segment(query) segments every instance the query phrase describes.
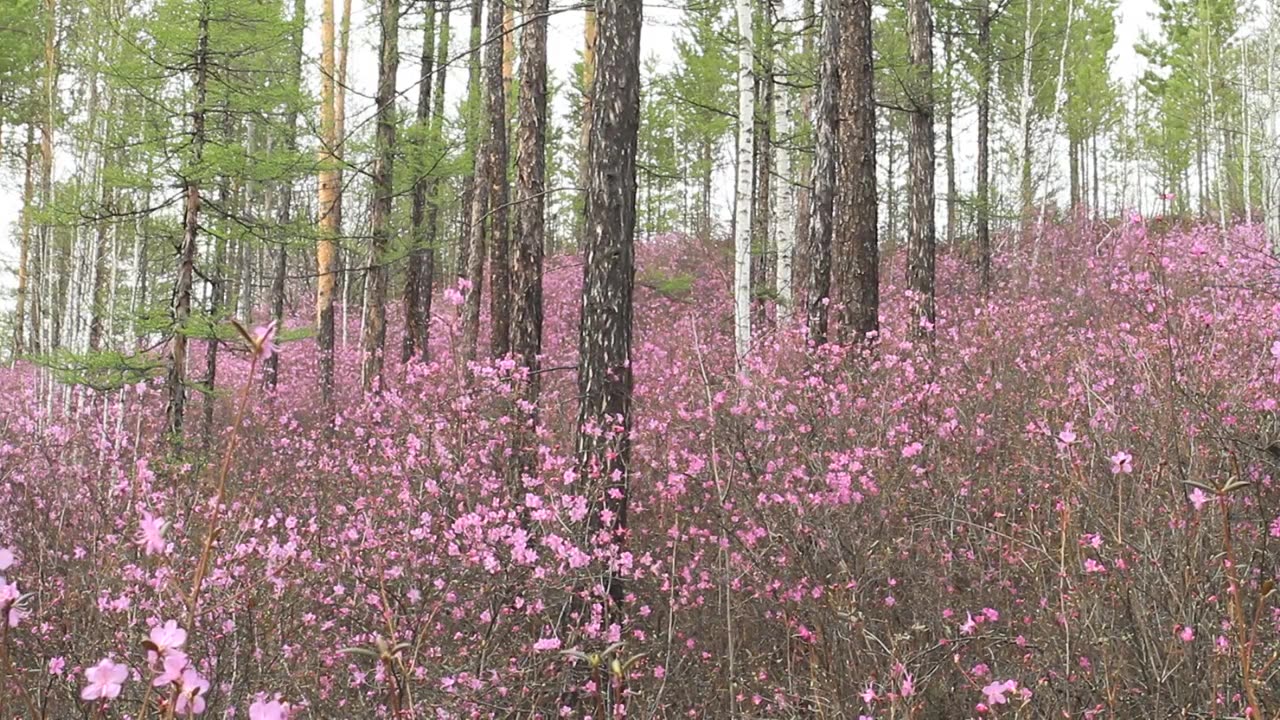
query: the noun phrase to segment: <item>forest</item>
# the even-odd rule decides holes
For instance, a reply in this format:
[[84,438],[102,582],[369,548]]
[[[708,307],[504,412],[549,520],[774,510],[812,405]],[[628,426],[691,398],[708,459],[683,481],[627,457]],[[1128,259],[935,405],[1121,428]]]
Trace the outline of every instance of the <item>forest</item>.
[[754,720],[1280,719],[1280,62],[1280,0],[0,0],[0,720],[707,718]]

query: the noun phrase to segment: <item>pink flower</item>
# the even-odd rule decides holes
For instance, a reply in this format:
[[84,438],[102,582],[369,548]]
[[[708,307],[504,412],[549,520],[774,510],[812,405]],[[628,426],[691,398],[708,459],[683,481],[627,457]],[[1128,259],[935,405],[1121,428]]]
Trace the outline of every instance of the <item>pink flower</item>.
[[262,700],[258,700],[251,704],[249,710],[249,720],[287,720],[289,708],[287,704],[283,704],[277,700],[268,701]]
[[1077,436],[1073,429],[1073,424],[1069,422],[1064,425],[1063,430],[1055,438],[1059,450],[1063,450],[1077,442]]
[[985,702],[989,705],[1001,705],[1007,703],[1006,693],[1016,692],[1018,685],[1015,680],[1010,679],[1002,682],[994,682],[981,689],[986,698]]
[[189,715],[202,713],[206,706],[204,695],[210,688],[210,683],[193,668],[188,667],[182,674],[180,682],[181,689],[176,700],[175,709],[178,715]]
[[0,611],[7,612],[7,621],[10,627],[17,627],[20,621],[29,614],[18,605],[22,600],[22,594],[16,582],[10,583],[5,582],[4,578],[0,576]]
[[976,624],[971,613],[966,613],[967,617],[966,621],[960,626],[960,631],[962,635],[971,635],[975,632]]
[[1128,453],[1124,451],[1119,451],[1109,458],[1111,462],[1111,472],[1114,474],[1125,474],[1132,473],[1132,456]]
[[[1280,340],[1276,340],[1272,345],[1270,349],[1271,354],[1276,358],[1280,360]],[[4,569],[1,565],[0,569]]]
[[166,548],[166,543],[164,539],[164,533],[169,523],[163,519],[155,517],[150,512],[143,510],[137,542],[144,546],[146,555],[163,554]]
[[85,670],[85,676],[88,683],[81,691],[81,698],[85,700],[113,699],[119,696],[123,685],[129,674],[129,668],[122,664],[118,664],[109,659],[104,658],[96,665]]
[[559,649],[561,646],[561,640],[558,638],[541,638],[533,644],[533,649],[537,651],[547,651]]
[[1197,511],[1200,511],[1210,498],[1201,488],[1197,487],[1190,492],[1188,498],[1189,500]]
[[169,651],[183,646],[187,638],[187,632],[178,626],[177,620],[170,620],[162,625],[158,625],[151,630],[149,636],[151,643],[156,646],[155,652],[163,655]]
[[902,680],[900,691],[900,696],[904,698],[911,697],[914,693],[914,676],[910,673],[905,673]]
[[868,685],[859,695],[865,704],[872,704],[877,699],[877,695],[873,686]]
[[15,557],[13,552],[9,548],[0,547],[0,571],[8,570],[15,562]]
[[1195,631],[1193,627],[1189,626],[1182,626],[1177,631],[1177,635],[1183,642],[1188,643],[1192,642],[1195,638]]
[[1084,560],[1084,571],[1087,573],[1106,573],[1106,566],[1092,558],[1088,558]]
[[1172,192],[1165,192],[1160,195],[1160,199],[1164,201],[1171,201],[1176,198],[1176,194]]
[[180,680],[189,665],[189,658],[183,653],[176,650],[170,650],[163,658],[161,671],[154,679],[152,683],[153,687],[163,687],[169,684]]
[[279,349],[274,341],[277,331],[277,322],[273,319],[268,325],[255,327],[251,338],[252,350],[262,360],[268,360]]

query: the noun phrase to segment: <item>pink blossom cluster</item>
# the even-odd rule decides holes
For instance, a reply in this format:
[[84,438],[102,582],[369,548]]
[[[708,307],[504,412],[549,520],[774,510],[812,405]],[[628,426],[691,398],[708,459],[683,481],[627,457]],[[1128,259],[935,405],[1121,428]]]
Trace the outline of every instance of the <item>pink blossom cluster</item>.
[[[390,354],[381,394],[361,395],[358,310],[336,359],[339,383],[331,421],[316,394],[319,360],[312,340],[260,344],[280,359],[280,385],[265,387],[243,352],[219,359],[219,390],[191,400],[187,452],[176,453],[164,436],[161,379],[110,391],[58,387],[50,403],[30,365],[0,372],[0,548],[0,606],[10,610],[3,643],[26,693],[52,717],[137,717],[144,700],[184,716],[283,718],[587,716],[606,694],[632,717],[1164,717],[1185,713],[1244,717],[1251,692],[1267,707],[1280,707],[1280,690],[1261,669],[1280,649],[1280,608],[1268,599],[1280,519],[1280,357],[1275,265],[1257,228],[1165,227],[1142,221],[1044,227],[1035,252],[1012,241],[986,293],[961,247],[940,256],[939,318],[929,342],[912,329],[899,254],[886,264],[882,331],[871,344],[812,346],[802,326],[767,321],[742,367],[734,364],[730,270],[720,249],[685,238],[652,239],[639,249],[630,475],[623,487],[575,458],[578,259],[547,259],[545,341],[537,411],[524,399],[528,376],[508,359],[464,362],[457,302],[436,303],[429,357],[401,364]],[[253,388],[193,618],[189,595],[210,523],[218,458],[234,416],[226,388]],[[598,513],[600,494],[626,492],[627,518]],[[663,291],[668,278],[688,278],[689,295]],[[612,421],[582,431],[615,438],[621,427]],[[309,323],[305,297],[287,326]],[[520,473],[518,456],[536,457],[533,472]],[[205,350],[194,340],[192,377]],[[1241,671],[1247,647],[1253,678]]]

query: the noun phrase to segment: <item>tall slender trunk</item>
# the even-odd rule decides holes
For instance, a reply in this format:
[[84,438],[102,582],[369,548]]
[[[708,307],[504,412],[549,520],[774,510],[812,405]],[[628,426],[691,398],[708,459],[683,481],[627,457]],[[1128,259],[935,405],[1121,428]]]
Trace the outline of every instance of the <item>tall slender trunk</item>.
[[977,124],[977,186],[975,235],[980,280],[984,289],[990,288],[992,280],[992,249],[990,229],[990,204],[989,163],[992,65],[992,46],[990,32],[992,19],[988,0],[979,0],[978,41],[979,62]]
[[771,268],[772,182],[773,127],[775,111],[775,87],[773,71],[774,60],[772,22],[768,2],[761,4],[756,20],[761,30],[753,45],[760,50],[756,53],[759,75],[755,79],[757,106],[754,148],[753,152],[756,178],[753,193],[751,277],[752,326],[763,328],[768,320],[762,290],[768,287]]
[[[576,449],[578,469],[590,492],[590,536],[609,535],[617,552],[625,540],[628,524],[632,373],[632,302],[634,283],[634,240],[636,196],[636,157],[640,110],[640,42],[642,26],[642,4],[633,0],[596,0],[599,17],[599,67],[590,141],[582,314],[580,327],[578,385],[579,395]],[[620,615],[625,593],[623,578],[609,566],[600,562],[598,579],[589,584],[602,586],[607,601],[606,624]],[[612,715],[623,698],[612,698],[606,713]]]
[[548,0],[525,0],[524,11],[526,25],[522,34],[518,132],[515,242],[513,250],[511,352],[528,373],[523,396],[530,414],[517,457],[519,472],[525,476],[535,476],[537,471],[536,431],[541,381],[539,371],[543,326],[543,262],[545,235],[546,146],[547,126],[547,64]]
[[934,100],[932,82],[932,22],[928,0],[908,0],[908,18],[912,79],[911,93],[913,102],[910,124],[909,148],[911,175],[910,197],[909,270],[909,286],[913,293],[914,334],[930,336],[936,320],[935,284],[934,155]]
[[1081,160],[1079,150],[1079,141],[1073,137],[1069,130],[1068,137],[1069,190],[1069,200],[1073,218],[1080,205],[1081,169]]
[[[207,449],[212,443],[216,400],[215,394],[218,368],[218,343],[214,332],[205,345],[205,376],[202,390],[203,422],[201,430],[202,446]],[[207,269],[209,289],[208,308],[210,320],[215,330],[223,310],[226,284],[225,271],[227,247],[226,235],[219,234],[214,243],[214,254],[212,266]],[[226,203],[230,200],[224,183],[219,200],[227,207]]]
[[807,243],[810,274],[807,316],[809,340],[817,346],[827,342],[831,285],[833,218],[838,151],[837,136],[840,126],[838,101],[841,83],[838,53],[841,33],[838,6],[834,0],[826,0],[823,7],[823,32],[820,51],[821,59],[819,89],[815,109],[816,144],[813,171],[810,214]]
[[[426,259],[420,293],[424,324],[419,351],[424,362],[430,358],[431,316],[436,278],[441,266],[438,252],[442,198],[441,193],[444,187],[438,175],[434,173],[429,176],[427,192],[429,207],[425,233]],[[437,143],[442,139],[445,116],[445,104],[450,54],[452,0],[445,0],[445,7],[439,14],[439,37],[437,45],[436,71],[431,130],[431,136]]]
[[472,164],[469,174],[464,178],[461,202],[461,224],[456,272],[461,277],[470,277],[471,270],[472,238],[476,235],[471,223],[478,177],[485,177],[480,172],[482,150],[480,139],[484,108],[481,72],[481,61],[484,19],[483,12],[483,0],[471,0],[469,70],[467,93],[467,103],[468,115],[465,119],[465,145]]
[[400,10],[398,0],[382,0],[379,16],[381,37],[376,112],[375,154],[372,168],[373,196],[370,217],[371,239],[367,279],[368,318],[364,328],[363,346],[364,352],[363,383],[366,391],[381,389],[386,333],[386,308],[388,273],[386,257],[391,237],[391,215],[394,197],[394,163],[396,136],[396,79],[399,61],[398,39]]
[[840,73],[840,151],[837,167],[837,207],[835,213],[841,271],[842,316],[839,335],[842,342],[864,339],[879,330],[879,274],[878,211],[876,193],[875,111],[871,0],[844,0],[841,15],[844,41],[839,51]]
[[507,112],[505,66],[505,44],[502,40],[505,14],[504,2],[494,2],[490,8],[489,23],[489,42],[486,61],[489,133],[490,231],[490,321],[491,325],[490,348],[492,358],[503,358],[508,354],[510,345],[511,311],[511,267],[509,229],[509,189],[508,176],[509,158],[506,116]]
[[779,117],[777,152],[777,163],[778,180],[777,263],[775,279],[775,289],[777,300],[777,320],[780,325],[789,324],[793,314],[793,271],[796,240],[796,187],[792,177],[793,166],[792,153],[795,107],[791,97],[784,96]]
[[334,0],[322,0],[321,75],[321,138],[319,154],[318,209],[319,229],[316,248],[318,345],[320,353],[320,382],[322,399],[326,407],[332,408],[334,380],[335,322],[334,311],[337,280],[337,241],[339,233],[341,198],[338,152],[340,138],[337,127],[335,86],[337,82],[337,68],[335,60]]
[[31,236],[31,217],[34,199],[34,167],[36,162],[35,149],[34,124],[29,122],[27,126],[25,149],[23,195],[17,280],[13,346],[15,359],[25,352],[26,310],[28,292]]
[[[598,30],[596,0],[587,0],[584,7],[584,26],[582,71],[583,105],[582,110],[580,142],[580,177],[587,178],[590,170],[589,146],[594,109],[594,88],[597,71],[597,52]],[[583,227],[578,234],[578,242],[582,242],[587,229]],[[583,187],[583,202],[585,207],[587,189]]]
[[1251,164],[1252,144],[1252,132],[1250,111],[1251,93],[1251,81],[1247,38],[1242,44],[1241,71],[1241,85],[1242,99],[1241,103],[1243,134],[1243,173],[1242,182],[1243,188],[1242,197],[1246,224],[1252,225],[1253,221],[1252,196],[1252,168]]
[[414,152],[418,162],[412,190],[411,231],[412,244],[408,259],[403,295],[403,301],[406,324],[401,357],[402,362],[407,362],[425,348],[427,318],[424,291],[430,281],[425,278],[434,273],[434,248],[430,247],[427,228],[427,196],[432,184],[428,176],[437,174],[435,168],[426,168],[428,148],[432,141],[431,96],[435,54],[435,2],[425,5],[422,49],[418,87],[419,92],[416,116],[418,142]]
[[38,353],[50,348],[56,341],[50,342],[46,317],[50,313],[49,304],[52,273],[51,253],[53,249],[54,235],[51,215],[53,202],[54,138],[55,116],[58,107],[57,90],[58,65],[57,50],[57,0],[45,0],[44,4],[46,16],[43,83],[43,99],[41,121],[41,208],[44,214],[39,230],[37,271],[35,275],[36,292],[32,304],[33,336],[37,339],[33,344],[33,350]]
[[753,37],[754,25],[754,0],[737,0],[737,11],[739,35],[738,68],[738,130],[735,235],[735,273],[734,277],[735,337],[736,354],[740,361],[749,352],[751,340],[751,233],[755,109]]
[[1033,108],[1032,79],[1032,52],[1035,40],[1035,28],[1032,22],[1033,0],[1026,0],[1024,23],[1024,37],[1022,57],[1022,67],[1021,96],[1019,106],[1019,124],[1022,142],[1020,195],[1022,219],[1025,231],[1029,228],[1034,210],[1034,188],[1032,176],[1032,112]]
[[469,249],[467,272],[468,287],[465,298],[462,339],[462,355],[465,362],[476,358],[481,313],[481,302],[483,295],[485,261],[487,252],[486,243],[486,216],[489,206],[490,183],[481,181],[489,174],[490,153],[483,150],[477,154],[475,169],[477,181],[473,184],[468,228],[470,235],[467,245]]
[[175,443],[181,443],[185,408],[187,349],[186,324],[191,312],[192,283],[197,245],[201,202],[199,168],[203,160],[203,151],[206,138],[205,128],[209,54],[209,27],[208,6],[202,6],[194,58],[192,79],[194,95],[191,116],[191,159],[184,171],[185,200],[183,236],[171,315],[173,336],[170,342],[169,365],[166,387],[167,393],[167,427]]
[[946,243],[949,247],[954,246],[957,230],[957,216],[958,198],[954,144],[954,125],[956,92],[955,85],[955,73],[953,65],[953,27],[948,27],[943,30],[945,101],[944,106],[944,140],[945,168],[947,183],[946,208]]
[[[297,150],[298,104],[302,90],[302,70],[306,21],[306,0],[294,0],[293,17],[293,65],[291,69],[290,88],[300,96],[290,101],[285,121],[285,151],[291,157]],[[288,241],[281,237],[276,250],[275,265],[271,292],[272,304],[272,316],[278,325],[283,323],[284,316],[288,262]],[[293,184],[292,177],[279,182],[278,223],[290,236],[293,231]],[[268,387],[277,388],[280,376],[279,353],[273,353],[265,362],[264,377]]]

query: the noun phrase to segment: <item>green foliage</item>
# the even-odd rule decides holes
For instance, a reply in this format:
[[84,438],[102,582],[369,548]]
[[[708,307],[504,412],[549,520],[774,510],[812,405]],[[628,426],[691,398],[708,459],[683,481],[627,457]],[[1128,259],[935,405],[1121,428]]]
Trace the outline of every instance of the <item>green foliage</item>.
[[154,356],[143,354],[130,354],[114,351],[90,353],[77,353],[65,350],[59,350],[33,359],[36,364],[50,371],[58,381],[65,384],[85,386],[101,392],[108,392],[139,383],[160,375],[164,368],[164,363]]

